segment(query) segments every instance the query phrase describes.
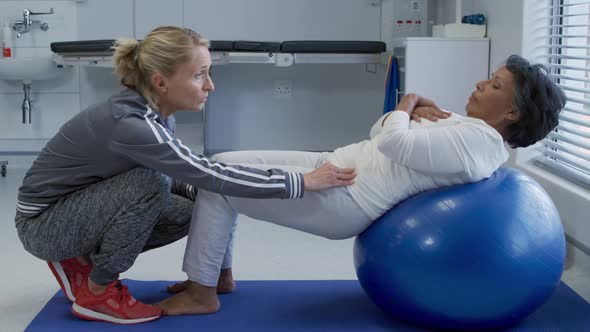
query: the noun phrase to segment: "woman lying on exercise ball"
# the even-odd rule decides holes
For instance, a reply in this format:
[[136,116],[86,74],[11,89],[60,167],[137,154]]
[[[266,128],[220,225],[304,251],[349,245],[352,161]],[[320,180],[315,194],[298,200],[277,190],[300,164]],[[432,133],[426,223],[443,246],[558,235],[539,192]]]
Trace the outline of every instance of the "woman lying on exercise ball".
[[[248,151],[218,154],[215,158],[226,163],[239,163],[261,168],[278,167],[293,171],[311,170],[327,161],[341,167],[355,167],[358,175],[353,185],[307,194],[301,200],[255,200],[246,198],[230,197],[207,191],[199,191],[194,209],[183,266],[189,280],[168,288],[176,295],[158,304],[167,315],[212,313],[219,310],[220,304],[216,295],[220,273],[226,281],[231,280],[232,249],[237,215],[240,214],[331,239],[344,239],[358,235],[375,220],[399,202],[415,194],[435,188],[478,181],[487,178],[507,160],[508,154],[504,142],[513,147],[526,147],[544,138],[558,123],[558,114],[565,104],[566,97],[559,87],[553,83],[543,65],[532,65],[520,56],[514,55],[490,79],[478,83],[466,106],[467,117],[453,114],[438,121],[409,121],[415,113],[438,108],[434,102],[413,94],[405,95],[394,110],[384,115],[375,123],[370,132],[370,139],[340,148],[330,153],[274,151]],[[224,284],[225,291],[231,291],[234,286],[233,282]]]

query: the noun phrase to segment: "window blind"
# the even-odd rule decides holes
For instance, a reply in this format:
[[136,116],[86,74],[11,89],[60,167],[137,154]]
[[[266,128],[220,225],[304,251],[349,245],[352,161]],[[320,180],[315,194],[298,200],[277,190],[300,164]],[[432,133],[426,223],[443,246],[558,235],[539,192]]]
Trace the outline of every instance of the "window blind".
[[537,60],[546,64],[553,79],[565,92],[568,100],[566,106],[560,115],[560,122],[557,128],[536,146],[541,154],[535,161],[543,167],[560,176],[573,181],[586,187],[590,186],[590,1],[578,0],[545,0],[546,4],[536,12],[533,21],[538,30],[533,36]]

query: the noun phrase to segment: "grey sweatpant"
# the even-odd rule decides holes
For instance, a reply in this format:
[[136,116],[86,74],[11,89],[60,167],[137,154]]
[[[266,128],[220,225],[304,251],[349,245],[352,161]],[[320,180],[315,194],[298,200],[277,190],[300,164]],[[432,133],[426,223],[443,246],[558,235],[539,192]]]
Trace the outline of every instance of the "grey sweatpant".
[[[198,192],[182,268],[191,280],[206,286],[216,286],[221,269],[231,267],[233,245],[238,214],[243,214],[255,219],[271,222],[275,224],[331,239],[345,239],[358,235],[372,223],[372,219],[363,211],[352,197],[346,187],[337,187],[317,192],[306,192],[302,199],[255,199],[225,196],[202,190]],[[238,164],[265,169],[270,168],[278,168],[290,171],[306,173],[320,166],[326,161],[328,153],[322,153],[291,151],[241,151],[218,154],[212,158],[226,164]]]
[[108,179],[96,183],[63,197],[51,207],[35,217],[25,217],[17,213],[15,221],[19,237],[26,250],[42,260],[57,261],[83,255],[88,256],[94,265],[90,277],[97,284],[107,284],[117,279],[121,273],[129,269],[141,252],[169,244],[187,235],[194,203],[189,199],[171,193],[171,178],[160,173],[143,167],[138,167]]

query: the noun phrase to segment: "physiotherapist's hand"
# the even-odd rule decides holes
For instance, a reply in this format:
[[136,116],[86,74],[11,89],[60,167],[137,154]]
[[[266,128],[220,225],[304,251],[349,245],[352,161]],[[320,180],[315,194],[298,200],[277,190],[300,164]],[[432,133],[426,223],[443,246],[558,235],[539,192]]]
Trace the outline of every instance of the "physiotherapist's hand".
[[451,114],[450,112],[446,112],[437,108],[432,107],[428,106],[421,106],[415,108],[411,116],[411,119],[417,122],[421,122],[422,118],[435,122],[439,119],[444,119],[448,118]]
[[335,187],[352,185],[357,174],[355,168],[339,168],[328,162],[318,168],[310,172],[303,175],[304,179],[304,191],[319,191]]

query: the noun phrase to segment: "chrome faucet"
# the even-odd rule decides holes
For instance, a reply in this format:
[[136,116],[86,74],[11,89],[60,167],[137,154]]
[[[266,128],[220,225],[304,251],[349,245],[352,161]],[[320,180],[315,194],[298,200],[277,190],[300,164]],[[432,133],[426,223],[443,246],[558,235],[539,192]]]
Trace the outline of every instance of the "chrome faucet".
[[12,28],[17,34],[17,38],[20,38],[22,33],[26,33],[30,31],[31,25],[35,24],[39,24],[42,31],[46,31],[49,29],[49,25],[47,23],[40,20],[32,20],[30,16],[37,15],[45,15],[54,14],[54,10],[52,7],[49,12],[42,12],[36,13],[26,9],[23,10],[23,21],[16,21],[12,23]]

